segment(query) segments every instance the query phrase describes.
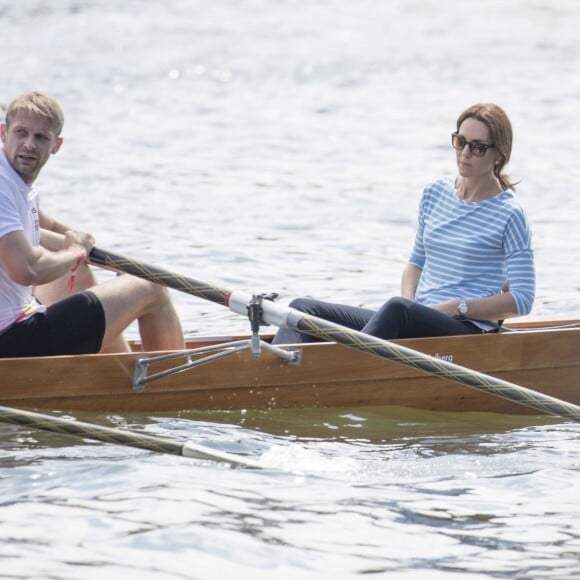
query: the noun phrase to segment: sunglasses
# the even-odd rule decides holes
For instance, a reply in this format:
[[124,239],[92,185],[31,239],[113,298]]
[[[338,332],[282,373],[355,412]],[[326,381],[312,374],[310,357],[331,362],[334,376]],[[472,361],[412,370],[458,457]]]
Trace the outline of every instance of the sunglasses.
[[452,143],[453,147],[457,150],[462,151],[467,144],[472,155],[479,157],[483,157],[486,153],[488,149],[496,147],[494,146],[496,145],[484,143],[480,141],[468,141],[461,135],[455,132],[456,133],[452,133]]

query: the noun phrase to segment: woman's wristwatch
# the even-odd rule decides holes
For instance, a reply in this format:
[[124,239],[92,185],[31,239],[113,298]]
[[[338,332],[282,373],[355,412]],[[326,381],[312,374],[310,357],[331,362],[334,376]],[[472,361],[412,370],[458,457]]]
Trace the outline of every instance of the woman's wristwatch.
[[458,318],[465,318],[469,310],[469,308],[465,300],[461,299],[457,308]]

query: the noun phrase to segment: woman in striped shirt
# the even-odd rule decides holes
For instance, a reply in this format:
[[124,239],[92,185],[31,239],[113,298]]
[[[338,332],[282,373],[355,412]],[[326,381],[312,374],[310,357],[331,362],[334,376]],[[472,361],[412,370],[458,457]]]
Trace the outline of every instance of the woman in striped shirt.
[[[503,171],[510,158],[513,138],[511,124],[505,112],[496,104],[477,104],[464,111],[457,120],[457,130],[452,135],[452,144],[456,151],[458,176],[440,179],[426,186],[421,199],[415,244],[402,276],[401,296],[390,299],[378,311],[301,298],[294,300],[289,306],[307,313],[385,339],[481,333],[497,328],[497,321],[530,313],[535,295],[535,269],[530,228],[524,211],[514,194],[515,188]],[[308,342],[318,340],[291,329],[281,329],[274,338],[275,343]]]

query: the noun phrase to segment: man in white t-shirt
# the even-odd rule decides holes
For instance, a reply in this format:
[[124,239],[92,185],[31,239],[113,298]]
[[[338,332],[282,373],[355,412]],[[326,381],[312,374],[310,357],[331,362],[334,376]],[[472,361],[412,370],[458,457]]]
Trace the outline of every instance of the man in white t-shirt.
[[[122,333],[133,321],[138,320],[143,350],[176,350],[184,347],[182,328],[167,290],[149,282],[125,274],[80,292],[73,291],[78,271],[84,287],[87,280],[93,280],[86,264],[95,239],[89,234],[76,231],[40,211],[38,194],[32,186],[50,156],[57,153],[63,142],[61,135],[64,119],[61,107],[54,99],[42,93],[34,92],[19,96],[8,106],[5,122],[0,123],[0,137],[2,144],[0,151],[0,357],[34,356],[89,353],[124,348]],[[33,295],[34,287],[55,283],[63,278],[67,280],[70,294],[54,303],[44,305]]]

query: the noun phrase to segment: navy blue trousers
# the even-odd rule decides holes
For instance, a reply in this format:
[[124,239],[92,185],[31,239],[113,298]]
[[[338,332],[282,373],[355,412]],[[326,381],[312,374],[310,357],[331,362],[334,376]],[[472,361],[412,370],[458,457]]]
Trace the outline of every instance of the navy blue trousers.
[[[289,306],[310,315],[387,340],[399,338],[411,338],[482,333],[481,329],[469,321],[457,319],[433,309],[401,297],[394,297],[387,301],[378,311],[345,305],[303,298],[294,299]],[[293,329],[282,328],[274,336],[273,344],[290,344],[320,341],[319,339]]]

